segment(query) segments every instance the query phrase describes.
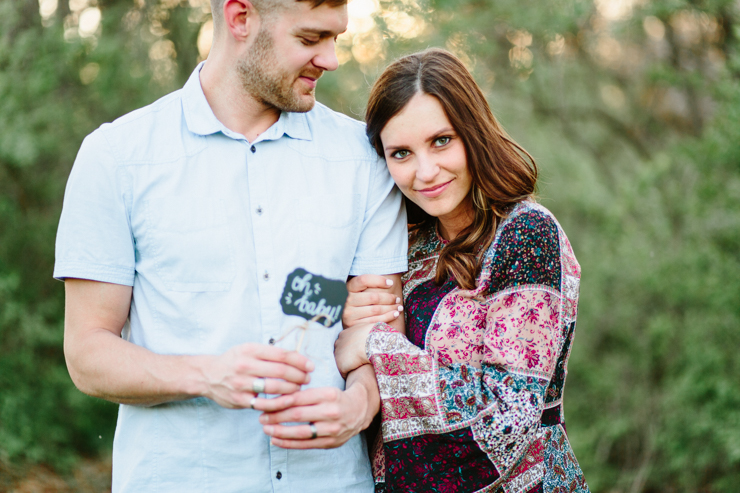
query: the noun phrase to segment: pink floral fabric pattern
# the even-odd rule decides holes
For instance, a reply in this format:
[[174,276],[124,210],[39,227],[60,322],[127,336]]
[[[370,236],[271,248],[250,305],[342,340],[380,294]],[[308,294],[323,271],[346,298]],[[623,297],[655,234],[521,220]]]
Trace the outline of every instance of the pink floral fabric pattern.
[[[410,239],[409,272],[403,276],[408,338],[384,324],[376,324],[367,340],[366,353],[376,372],[381,398],[383,445],[373,460],[378,487],[387,491],[453,492],[498,491],[509,493],[527,493],[568,487],[561,491],[584,492],[589,491],[567,440],[558,439],[556,451],[551,438],[564,430],[562,394],[574,334],[580,276],[580,269],[566,236],[551,213],[532,201],[518,204],[500,225],[491,246],[482,254],[482,269],[474,290],[460,290],[452,280],[440,286],[434,284],[435,267],[443,244],[432,225],[414,233]],[[555,464],[563,474],[553,474],[548,465]]]

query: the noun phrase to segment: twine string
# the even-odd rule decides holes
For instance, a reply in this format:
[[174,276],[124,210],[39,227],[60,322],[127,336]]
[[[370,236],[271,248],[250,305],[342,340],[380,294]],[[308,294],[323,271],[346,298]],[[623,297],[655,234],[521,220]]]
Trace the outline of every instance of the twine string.
[[275,341],[276,344],[283,340],[296,330],[300,330],[300,336],[296,345],[295,351],[300,353],[300,349],[307,333],[310,328],[310,324],[316,322],[318,323],[320,319],[325,318],[323,325],[328,328],[334,325],[334,320],[326,314],[319,314],[308,320],[303,323],[295,326],[287,330],[280,338]]

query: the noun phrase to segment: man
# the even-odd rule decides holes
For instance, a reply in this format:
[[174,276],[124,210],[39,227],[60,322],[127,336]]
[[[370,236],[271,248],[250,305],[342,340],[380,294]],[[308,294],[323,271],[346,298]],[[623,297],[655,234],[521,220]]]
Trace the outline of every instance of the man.
[[212,0],[214,43],[207,61],[198,66],[184,88],[93,132],[82,145],[68,182],[58,236],[54,277],[66,280],[65,353],[70,374],[82,392],[121,403],[113,449],[113,490],[117,492],[171,491],[186,492],[373,491],[366,449],[359,433],[378,411],[378,389],[369,366],[350,373],[345,385],[333,361],[333,343],[342,326],[309,331],[303,355],[279,347],[280,336],[304,320],[281,313],[280,297],[287,275],[298,267],[328,278],[341,279],[360,274],[390,274],[392,295],[400,297],[399,273],[406,269],[405,213],[387,170],[366,141],[363,125],[314,103],[314,87],[324,71],[338,68],[333,44],[348,23],[344,0]]

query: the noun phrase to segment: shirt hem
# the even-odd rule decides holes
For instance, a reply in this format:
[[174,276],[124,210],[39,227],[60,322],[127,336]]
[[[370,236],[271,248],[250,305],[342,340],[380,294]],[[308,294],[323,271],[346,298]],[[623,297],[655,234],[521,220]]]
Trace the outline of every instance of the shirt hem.
[[408,260],[406,255],[383,260],[361,261],[355,261],[350,268],[349,276],[355,276],[365,274],[372,274],[379,275],[401,273],[408,271]]
[[97,264],[92,264],[81,262],[64,262],[56,264],[53,273],[53,278],[58,280],[63,281],[67,278],[76,278],[109,283],[133,286],[135,273],[127,269]]

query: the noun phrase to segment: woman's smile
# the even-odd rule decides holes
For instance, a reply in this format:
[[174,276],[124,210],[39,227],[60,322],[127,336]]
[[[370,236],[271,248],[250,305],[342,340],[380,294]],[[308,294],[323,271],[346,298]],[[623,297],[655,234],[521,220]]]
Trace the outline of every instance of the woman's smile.
[[442,184],[422,189],[417,189],[418,192],[430,198],[438,197],[446,190],[448,186],[454,180],[450,180]]

